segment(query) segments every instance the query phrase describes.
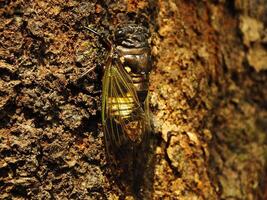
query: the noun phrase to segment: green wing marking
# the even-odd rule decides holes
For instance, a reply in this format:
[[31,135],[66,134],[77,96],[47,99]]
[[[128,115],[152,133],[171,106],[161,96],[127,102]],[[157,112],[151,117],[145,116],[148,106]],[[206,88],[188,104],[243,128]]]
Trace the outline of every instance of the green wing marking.
[[102,121],[104,129],[105,139],[106,144],[108,152],[111,148],[118,147],[129,141],[137,144],[141,142],[150,129],[148,103],[147,99],[144,103],[139,101],[135,88],[132,82],[131,78],[118,62],[111,64],[107,65],[104,74],[103,80],[102,103]]

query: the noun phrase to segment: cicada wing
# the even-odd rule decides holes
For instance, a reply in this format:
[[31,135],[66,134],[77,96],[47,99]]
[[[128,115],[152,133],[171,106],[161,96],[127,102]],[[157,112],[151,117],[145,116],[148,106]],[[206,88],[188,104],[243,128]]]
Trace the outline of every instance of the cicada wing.
[[149,93],[148,93],[145,101],[144,104],[145,119],[144,121],[145,125],[144,123],[145,130],[144,141],[145,139],[147,144],[150,135],[152,131],[151,122],[151,116],[149,104]]
[[102,122],[104,127],[104,131],[107,149],[109,152],[109,145],[112,148],[120,146],[127,142],[140,143],[149,126],[149,121],[147,113],[145,112],[146,106],[141,103],[138,98],[135,87],[132,82],[131,78],[122,67],[117,62],[112,65],[107,65],[105,71],[103,81],[102,106]]

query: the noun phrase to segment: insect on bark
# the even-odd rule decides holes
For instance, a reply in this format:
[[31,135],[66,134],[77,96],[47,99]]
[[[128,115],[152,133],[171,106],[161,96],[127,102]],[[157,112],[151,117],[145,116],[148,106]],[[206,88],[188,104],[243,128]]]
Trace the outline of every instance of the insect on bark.
[[102,120],[107,151],[109,153],[112,149],[121,147],[123,145],[129,143],[134,145],[138,145],[142,143],[142,141],[146,140],[151,129],[149,113],[148,93],[149,77],[149,73],[152,67],[151,51],[148,40],[150,36],[149,30],[145,26],[134,24],[124,24],[117,27],[111,40],[108,39],[90,28],[84,27],[88,30],[99,36],[108,48],[108,55],[105,63],[104,74],[102,82]]

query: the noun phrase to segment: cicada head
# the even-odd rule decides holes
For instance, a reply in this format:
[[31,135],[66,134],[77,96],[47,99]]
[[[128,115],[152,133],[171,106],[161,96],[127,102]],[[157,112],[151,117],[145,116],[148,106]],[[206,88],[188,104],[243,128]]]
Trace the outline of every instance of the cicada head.
[[148,38],[149,40],[150,35],[149,30],[145,27],[141,25],[133,24],[123,24],[119,26],[118,26],[115,32],[115,39],[116,45],[120,45],[127,48],[140,48],[149,47]]

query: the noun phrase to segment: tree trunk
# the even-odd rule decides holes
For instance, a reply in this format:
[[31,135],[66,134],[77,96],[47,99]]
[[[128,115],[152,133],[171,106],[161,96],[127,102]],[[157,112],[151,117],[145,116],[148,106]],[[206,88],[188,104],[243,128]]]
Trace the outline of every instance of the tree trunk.
[[[153,0],[87,1],[39,1],[8,0],[0,2],[1,23],[0,28],[0,199],[174,199],[193,200],[240,199],[244,200],[267,199],[265,174],[266,168],[267,96],[267,1],[231,0],[211,1]],[[107,159],[101,122],[101,91],[104,60],[108,51],[98,37],[86,30],[84,25],[108,36],[113,34],[117,24],[132,23],[147,25],[151,32],[151,46],[154,58],[153,69],[150,75],[150,104],[153,129],[145,152],[139,152],[130,164],[123,160],[120,165],[115,165]],[[83,76],[91,68],[91,72]]]

